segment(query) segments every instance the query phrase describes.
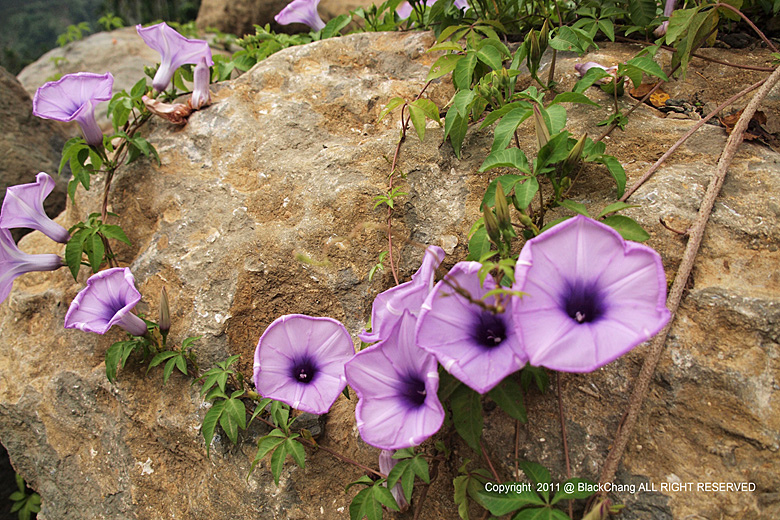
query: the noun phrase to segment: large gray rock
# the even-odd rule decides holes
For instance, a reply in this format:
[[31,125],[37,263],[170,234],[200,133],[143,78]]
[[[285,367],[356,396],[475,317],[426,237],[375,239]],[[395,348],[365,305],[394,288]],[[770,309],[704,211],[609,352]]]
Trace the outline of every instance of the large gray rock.
[[[4,197],[7,186],[34,182],[38,172],[44,171],[50,174],[57,182],[57,186],[45,202],[45,210],[49,216],[54,217],[64,210],[67,187],[67,179],[57,175],[62,148],[66,140],[66,135],[61,126],[49,121],[32,116],[32,103],[31,98],[14,76],[0,66],[0,191],[0,203]],[[15,234],[17,239],[22,235]]]
[[[240,353],[239,369],[249,378],[256,341],[269,322],[286,312],[333,316],[357,334],[368,317],[373,296],[391,283],[387,272],[370,284],[366,275],[386,245],[384,210],[372,209],[372,198],[385,191],[388,162],[398,138],[398,113],[376,123],[381,107],[395,95],[411,99],[420,91],[434,56],[424,52],[434,41],[430,34],[359,34],[282,51],[216,91],[214,105],[193,115],[184,129],[157,122],[148,137],[161,154],[161,167],[142,161],[118,171],[110,201],[134,245],[116,248],[121,263],[131,267],[144,298],[139,310],[155,316],[160,287],[167,285],[173,311],[172,341],[202,334],[195,347],[202,367]],[[246,479],[261,426],[253,426],[236,448],[218,437],[208,459],[198,427],[206,410],[189,379],[175,374],[163,389],[161,374],[132,361],[113,385],[105,380],[103,360],[107,347],[124,336],[116,329],[103,337],[60,328],[68,305],[82,285],[64,270],[22,276],[0,311],[4,348],[0,350],[0,437],[17,469],[43,497],[43,518],[345,518],[354,489],[344,495],[344,484],[360,476],[360,471],[334,462],[325,452],[308,453],[305,471],[288,464],[277,489],[265,461]],[[686,300],[678,315],[643,416],[617,479],[620,483],[653,483],[657,492],[617,493],[614,498],[629,505],[625,518],[683,518],[693,514],[717,518],[771,518],[780,515],[776,492],[778,457],[778,266],[777,154],[748,143],[741,150],[712,219]],[[441,244],[448,252],[446,267],[465,257],[468,227],[479,217],[478,204],[490,179],[501,172],[477,173],[491,142],[491,132],[472,129],[465,140],[463,161],[455,158],[440,129],[431,127],[423,144],[411,135],[403,146],[399,166],[407,174],[393,227],[404,280],[419,266],[424,244]],[[596,480],[620,420],[644,351],[642,347],[593,374],[562,377],[573,475]],[[659,215],[682,228],[691,220],[726,137],[720,128],[707,127],[633,197],[642,206],[631,213],[653,234],[649,244],[661,252],[671,280],[679,261],[684,241],[658,224]],[[635,179],[693,123],[668,119],[646,106],[633,115],[627,131],[611,136],[608,146]],[[531,422],[520,427],[519,456],[548,465],[557,479],[565,475],[555,394],[525,396]],[[354,422],[354,402],[340,398],[330,413],[319,441],[365,464],[376,465],[377,451],[360,442]],[[498,410],[487,405],[485,439],[493,462],[504,479],[514,478],[515,424]],[[457,518],[450,482],[464,459],[482,460],[462,445],[454,444],[453,464],[442,464],[425,503],[421,518]],[[574,197],[597,210],[614,200],[614,187],[605,170],[587,169]],[[594,88],[587,93],[606,107],[571,107],[568,128],[596,136],[610,98]],[[755,482],[755,493],[660,492],[663,482]],[[99,208],[100,181],[59,219],[67,227]],[[429,86],[427,95],[442,107],[454,91],[446,80]],[[29,251],[51,251],[51,242],[35,232],[22,242]],[[573,58],[558,63],[563,88],[573,85]],[[533,129],[522,126],[520,145],[531,154],[535,149]],[[623,59],[632,49],[616,46],[605,52]]]

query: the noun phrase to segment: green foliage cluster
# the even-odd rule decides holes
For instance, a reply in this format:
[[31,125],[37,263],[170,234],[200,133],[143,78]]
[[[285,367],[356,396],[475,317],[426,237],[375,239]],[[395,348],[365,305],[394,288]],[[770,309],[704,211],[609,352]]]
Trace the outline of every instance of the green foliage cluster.
[[10,512],[17,514],[19,520],[29,520],[36,513],[40,511],[41,507],[41,498],[39,494],[35,492],[29,493],[23,478],[17,473],[15,477],[18,489],[11,494],[9,498],[13,503]]

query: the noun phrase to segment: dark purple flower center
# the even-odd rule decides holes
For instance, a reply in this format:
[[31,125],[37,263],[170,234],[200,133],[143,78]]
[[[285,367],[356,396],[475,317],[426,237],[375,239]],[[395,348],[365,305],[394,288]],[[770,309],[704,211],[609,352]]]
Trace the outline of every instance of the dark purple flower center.
[[415,375],[409,375],[403,383],[403,386],[401,390],[401,395],[408,405],[414,408],[422,406],[426,398],[426,390],[424,381]]
[[293,364],[291,375],[296,382],[306,384],[312,383],[319,371],[318,369],[310,358],[305,358]]
[[489,349],[496,347],[507,337],[507,328],[503,316],[487,311],[482,311],[479,315],[472,329],[472,338],[476,344],[484,348]]
[[591,323],[600,320],[604,315],[606,310],[603,297],[595,284],[578,281],[568,284],[568,290],[563,297],[564,310],[568,316],[580,324],[587,323]]

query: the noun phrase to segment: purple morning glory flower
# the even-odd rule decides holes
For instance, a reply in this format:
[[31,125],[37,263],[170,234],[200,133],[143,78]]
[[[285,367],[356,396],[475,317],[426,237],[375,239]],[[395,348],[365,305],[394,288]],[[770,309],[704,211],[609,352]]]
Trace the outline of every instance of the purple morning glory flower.
[[[447,371],[464,383],[481,394],[488,392],[508,375],[525,366],[527,358],[512,320],[512,300],[506,301],[504,313],[495,313],[472,302],[481,300],[488,306],[495,306],[496,302],[494,296],[482,297],[488,292],[496,288],[496,283],[489,275],[481,285],[478,274],[481,264],[477,262],[458,262],[450,271],[445,278],[436,285],[423,304],[417,328],[416,339],[418,346],[433,354]],[[467,291],[472,301],[457,292],[455,287]]]
[[44,199],[52,192],[55,186],[55,182],[47,173],[41,172],[36,175],[36,182],[8,187],[0,212],[0,227],[7,229],[18,228],[27,228],[39,230],[55,241],[66,244],[71,237],[66,229],[56,223],[46,215],[43,206]]
[[373,343],[387,338],[395,323],[399,320],[405,310],[417,317],[423,302],[433,287],[434,274],[436,269],[444,259],[445,254],[442,248],[435,246],[429,246],[425,252],[422,264],[410,281],[393,287],[377,295],[372,305],[372,317],[371,322],[372,332],[363,331],[358,337],[365,343]]
[[196,66],[193,72],[193,81],[194,85],[190,101],[190,106],[193,110],[197,110],[211,103],[209,86],[210,82],[210,70],[206,60],[203,56]]
[[168,87],[176,69],[185,64],[192,64],[196,65],[204,58],[208,66],[213,65],[212,53],[207,42],[203,40],[191,40],[183,36],[164,22],[144,28],[140,24],[136,26],[137,32],[148,46],[161,54],[161,63],[153,79],[153,89],[162,92]]
[[531,365],[569,372],[590,372],[610,362],[656,334],[669,320],[670,314],[666,307],[666,281],[660,256],[649,247],[624,240],[615,229],[579,214],[530,240],[523,247],[516,265],[516,288],[527,294],[514,304],[515,323],[522,336]]
[[57,254],[27,254],[18,249],[8,229],[0,228],[0,303],[4,301],[9,295],[14,279],[24,273],[35,271],[44,271],[55,270],[64,265],[62,260]]
[[437,397],[439,379],[436,358],[416,346],[414,339],[416,318],[406,310],[386,339],[356,354],[345,366],[347,380],[359,397],[356,412],[357,427],[363,440],[373,446],[388,450],[400,449],[418,445],[438,431],[443,423],[444,411]]
[[296,409],[316,414],[326,414],[346,385],[344,365],[354,354],[354,347],[351,337],[343,325],[335,319],[294,314],[279,317],[268,327],[259,340],[254,357],[254,380],[257,391],[263,396],[283,402]]
[[[413,9],[409,2],[402,2],[396,9],[396,13],[400,19],[404,19],[408,18],[411,14]],[[425,6],[428,7],[432,6],[438,0],[425,0]]]
[[[602,65],[597,62],[590,61],[588,62],[575,64],[574,66],[580,77],[584,77],[588,70],[592,68],[599,68],[610,74],[614,76],[618,70],[618,66],[606,67]],[[594,83],[598,84],[602,84],[610,82],[613,78],[601,78]]]
[[86,287],[80,291],[72,302],[65,317],[65,328],[72,328],[103,335],[114,325],[118,325],[134,336],[144,336],[147,332],[147,327],[144,321],[131,312],[132,308],[141,300],[141,295],[136,288],[133,276],[129,268],[110,268],[93,275],[88,279]]
[[[399,460],[392,458],[396,450],[386,450],[382,449],[378,459],[379,471],[388,476]],[[403,512],[409,505],[403,493],[402,486],[400,481],[395,484],[391,490],[391,493],[395,499],[397,504]]]
[[317,9],[320,0],[293,0],[274,17],[275,21],[281,25],[286,25],[294,23],[302,23],[308,25],[312,30],[317,31],[323,29],[326,25],[319,15]]
[[80,72],[73,74],[68,74],[56,81],[46,83],[37,90],[33,100],[33,114],[38,117],[65,122],[76,121],[80,126],[86,141],[89,145],[98,146],[102,144],[103,134],[94,116],[94,106],[101,101],[107,101],[111,99],[114,78],[110,72],[102,75],[85,72]]
[[[675,10],[676,0],[666,0],[663,12],[663,16],[669,18]],[[664,36],[666,33],[668,28],[669,20],[664,20],[661,25],[654,30],[654,35],[658,37]]]

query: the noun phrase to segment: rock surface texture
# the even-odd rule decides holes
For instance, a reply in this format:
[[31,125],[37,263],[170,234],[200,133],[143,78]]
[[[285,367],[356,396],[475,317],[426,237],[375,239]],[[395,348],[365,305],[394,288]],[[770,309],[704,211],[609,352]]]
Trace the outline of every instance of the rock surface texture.
[[[120,170],[113,182],[110,204],[134,245],[116,248],[122,263],[131,267],[144,298],[140,310],[156,317],[159,289],[167,285],[172,307],[172,341],[202,334],[195,348],[202,368],[240,353],[239,369],[249,378],[254,348],[261,333],[278,316],[290,313],[331,316],[342,321],[354,336],[365,325],[374,295],[392,284],[388,271],[370,283],[366,274],[386,247],[385,211],[372,209],[374,197],[385,192],[389,164],[398,136],[398,113],[376,123],[382,107],[395,95],[411,99],[419,93],[435,56],[424,52],[435,42],[429,33],[354,35],[281,51],[239,78],[216,88],[213,105],[192,115],[184,129],[156,122],[148,136],[160,154],[162,166],[141,161]],[[174,374],[163,388],[161,372],[131,360],[114,385],[106,381],[103,359],[108,346],[124,337],[116,328],[103,337],[61,328],[67,307],[87,278],[84,271],[76,284],[65,269],[22,276],[0,311],[4,348],[0,350],[0,437],[17,469],[43,497],[42,519],[279,518],[346,518],[355,487],[345,494],[344,485],[362,475],[359,470],[334,462],[326,452],[308,453],[305,470],[288,463],[277,488],[266,460],[246,479],[263,426],[254,423],[236,447],[218,436],[207,458],[199,426],[206,410],[189,378]],[[749,142],[741,148],[715,210],[688,290],[616,484],[646,484],[645,491],[613,493],[628,519],[731,518],[777,518],[780,514],[777,491],[780,439],[778,335],[780,280],[778,273],[780,155]],[[425,244],[441,245],[447,251],[446,268],[466,257],[467,230],[479,216],[478,206],[489,180],[501,172],[476,173],[493,140],[491,131],[471,129],[465,140],[463,160],[457,160],[438,128],[430,127],[423,143],[411,135],[403,146],[399,166],[407,174],[393,227],[404,280],[418,267]],[[707,126],[635,194],[633,214],[652,234],[649,244],[660,251],[671,281],[685,245],[683,239],[659,225],[658,218],[683,230],[693,218],[726,137],[722,128]],[[596,480],[619,423],[645,351],[643,346],[594,374],[562,376],[573,476]],[[625,132],[611,135],[606,148],[625,165],[630,180],[635,179],[694,122],[668,119],[649,107],[639,107]],[[555,479],[565,479],[556,396],[529,392],[526,399],[530,421],[519,429],[519,457],[551,466]],[[379,452],[360,441],[354,421],[354,401],[341,397],[328,415],[319,442],[374,467]],[[451,482],[466,457],[476,467],[482,459],[456,442],[452,465],[442,465],[423,507],[421,519],[457,519]],[[485,443],[504,480],[514,480],[515,423],[486,400]],[[614,200],[614,185],[604,169],[587,169],[574,197],[597,211]],[[597,122],[606,117],[610,98],[596,88],[587,93],[604,107],[569,106],[569,130],[598,136]],[[80,196],[58,220],[67,227],[99,208],[101,181]],[[760,76],[731,77],[732,70],[698,61],[691,65],[700,75],[736,90]],[[696,482],[754,482],[752,492],[697,491]],[[454,91],[447,80],[429,86],[427,96],[442,108]],[[36,232],[22,241],[27,251],[50,252],[59,247]],[[573,62],[592,60],[566,57],[558,65],[563,89],[574,85]],[[520,128],[521,147],[533,156],[535,139],[530,122]],[[601,54],[621,61],[639,50],[611,45]],[[661,491],[662,483],[694,483],[693,491]],[[685,96],[690,84],[669,85]],[[776,112],[778,94],[768,101]]]
[[6,188],[13,185],[34,182],[38,172],[44,171],[57,180],[57,186],[45,203],[46,212],[52,217],[59,215],[65,208],[67,180],[57,176],[62,148],[66,140],[64,129],[53,122],[37,118],[32,115],[32,102],[31,98],[14,76],[0,66],[0,191],[0,203],[4,197]]

